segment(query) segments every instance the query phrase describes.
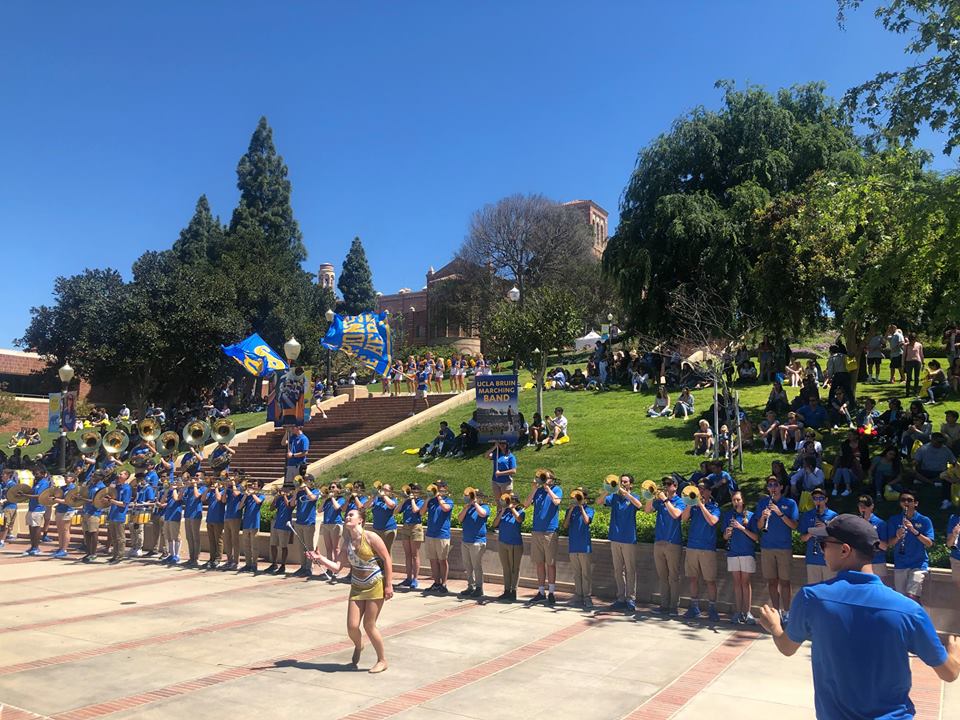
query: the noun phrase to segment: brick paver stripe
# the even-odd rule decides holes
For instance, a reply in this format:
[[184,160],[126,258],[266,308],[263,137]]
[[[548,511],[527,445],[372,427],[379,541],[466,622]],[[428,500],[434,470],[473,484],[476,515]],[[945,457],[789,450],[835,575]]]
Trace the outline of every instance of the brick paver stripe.
[[44,596],[6,601],[0,602],[0,608],[19,605],[40,603],[59,600],[93,596],[123,590],[172,582],[186,578],[178,576],[167,576],[161,578],[145,579],[116,585],[69,593],[61,593]]

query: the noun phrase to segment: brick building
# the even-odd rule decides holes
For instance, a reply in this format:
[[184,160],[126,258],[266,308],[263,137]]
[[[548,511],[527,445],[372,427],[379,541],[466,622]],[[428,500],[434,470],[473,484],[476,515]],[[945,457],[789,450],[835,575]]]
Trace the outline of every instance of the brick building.
[[591,200],[575,200],[563,203],[564,206],[572,208],[582,215],[593,231],[594,236],[593,249],[594,255],[599,259],[602,255],[608,241],[608,212]]
[[[0,349],[0,386],[4,391],[12,393],[20,405],[27,410],[28,416],[23,419],[15,419],[0,425],[0,431],[18,430],[20,426],[46,427],[48,415],[48,393],[61,391],[60,382],[55,370],[51,369],[43,357],[36,353],[9,349]],[[70,385],[73,390],[79,389],[80,398],[87,398],[91,392],[91,388],[87,381],[74,382]]]

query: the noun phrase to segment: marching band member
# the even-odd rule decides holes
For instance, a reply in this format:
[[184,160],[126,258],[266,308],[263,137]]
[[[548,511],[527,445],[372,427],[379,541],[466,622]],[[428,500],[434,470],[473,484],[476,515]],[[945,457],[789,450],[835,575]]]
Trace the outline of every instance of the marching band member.
[[105,486],[99,474],[94,471],[88,484],[86,495],[88,501],[83,507],[83,519],[82,523],[84,539],[85,553],[81,561],[85,563],[95,562],[100,521],[103,511],[92,504],[93,499]]
[[305,552],[302,556],[300,568],[294,573],[294,577],[312,577],[312,563],[306,552],[315,550],[316,516],[318,495],[310,486],[314,479],[313,475],[307,474],[295,496],[296,512],[296,524],[300,536],[305,546]]
[[545,602],[550,606],[555,605],[556,557],[558,542],[557,534],[559,509],[563,493],[561,488],[555,484],[554,474],[550,471],[533,481],[533,487],[525,504],[534,510],[531,551],[532,559],[536,566],[538,581],[538,593],[529,599],[530,603]]
[[227,478],[226,486],[221,492],[221,500],[224,504],[224,524],[223,541],[226,563],[220,566],[220,569],[229,570],[237,570],[239,565],[240,547],[240,539],[242,520],[241,503],[244,497],[244,492],[238,488],[234,477],[231,473]]
[[928,550],[934,543],[934,530],[931,520],[917,511],[917,500],[912,491],[907,490],[900,493],[901,513],[888,518],[886,529],[886,538],[889,545],[894,545],[894,586],[897,591],[920,603],[924,581],[928,573]]
[[565,515],[563,526],[568,532],[568,549],[575,589],[574,595],[569,604],[573,606],[580,606],[585,610],[593,609],[592,596],[592,545],[590,527],[596,511],[587,503],[584,488],[577,488],[571,495],[571,505]]
[[41,555],[40,546],[45,518],[45,506],[40,503],[37,496],[51,486],[50,478],[46,476],[42,466],[38,466],[37,473],[39,477],[35,480],[28,503],[27,522],[30,546],[31,547],[22,554],[34,556]]
[[[285,567],[291,538],[291,532],[288,525],[293,520],[293,509],[296,505],[295,497],[289,491],[293,488],[283,487],[273,500],[272,505],[275,511],[270,533],[270,566],[264,571],[268,574],[285,575],[287,571]],[[277,563],[278,549],[280,550],[280,564]]]
[[[233,456],[236,452],[236,449],[230,447],[224,443],[220,442],[215,447],[210,456],[210,464],[214,467],[218,468],[219,472],[229,471],[229,464]],[[227,463],[221,467],[218,462],[226,455],[227,457]]]
[[256,575],[258,568],[258,556],[256,544],[256,538],[260,528],[260,513],[264,495],[254,491],[253,485],[247,485],[241,502],[242,520],[242,535],[241,542],[244,559],[244,565],[238,572],[252,572]]
[[661,480],[661,490],[657,492],[656,497],[647,502],[644,511],[648,513],[656,512],[654,558],[660,585],[660,597],[659,612],[663,614],[675,615],[678,611],[680,597],[681,547],[681,533],[680,520],[685,506],[683,500],[676,494],[677,482],[673,476],[664,476]]
[[754,514],[746,510],[741,490],[736,490],[731,495],[732,510],[725,511],[721,518],[721,524],[724,528],[724,537],[728,544],[727,553],[727,569],[732,575],[735,599],[733,616],[731,620],[734,624],[756,625],[756,620],[751,612],[752,600],[751,575],[756,571],[755,545],[758,540]]
[[421,513],[425,501],[419,497],[420,491],[420,485],[413,483],[406,487],[407,496],[399,509],[402,521],[398,534],[403,544],[406,572],[406,579],[400,583],[400,587],[418,588],[419,556],[420,547],[424,540],[424,532]]
[[[43,509],[43,521],[40,540],[42,543],[51,542],[51,538],[48,535],[50,525],[53,513],[53,505],[48,506],[41,506]],[[34,471],[35,473],[34,492],[37,493],[36,487],[39,481],[46,479],[47,487],[52,487],[52,479],[42,463],[38,463]]]
[[202,472],[202,460],[203,462],[202,448],[195,446],[190,446],[181,459],[179,466],[181,477],[185,474],[192,477]]
[[442,480],[438,480],[435,485],[434,495],[421,505],[420,513],[427,512],[427,523],[425,545],[428,559],[431,566],[431,575],[434,582],[425,592],[435,592],[442,595],[448,592],[446,585],[449,569],[448,559],[450,543],[450,517],[454,505],[450,498],[444,495],[448,484]]
[[[341,487],[338,482],[331,482],[328,489],[328,495],[321,505],[322,515],[321,532],[327,556],[331,557],[335,555],[339,546],[343,524],[343,510],[346,500],[340,497]],[[335,580],[325,569],[320,577],[324,579]]]
[[156,466],[158,475],[158,476],[166,474],[168,484],[171,485],[174,483],[176,475],[176,470],[175,466],[176,454],[168,456],[161,456]]
[[358,664],[363,646],[360,625],[362,620],[364,630],[377,654],[377,662],[368,672],[378,673],[388,669],[383,640],[376,624],[384,602],[392,598],[392,559],[381,538],[364,530],[364,518],[362,510],[354,509],[347,513],[344,536],[339,547],[337,559],[330,559],[316,552],[310,552],[310,559],[335,573],[349,564],[351,571],[351,590],[348,603],[347,632],[355,647],[351,662],[354,667]]
[[[69,532],[72,520],[76,512],[74,508],[63,503],[58,503],[55,508],[55,513],[58,537],[58,549],[51,554],[56,558],[66,558],[68,555],[69,537]],[[63,496],[72,491],[77,487],[77,477],[72,473],[68,473],[65,478],[65,484],[62,489]]]
[[886,579],[889,575],[886,560],[886,553],[888,545],[886,539],[886,522],[874,514],[874,501],[872,496],[867,492],[858,498],[858,507],[861,517],[871,524],[877,531],[880,540],[878,549],[875,553],[872,567],[873,573],[879,577],[886,583]]
[[[156,499],[156,491],[152,485],[147,482],[146,475],[141,475],[138,479],[138,484],[134,501],[138,507],[133,512],[138,516],[145,513],[147,507],[151,507]],[[131,526],[131,548],[127,557],[143,557],[144,535],[144,524],[139,521],[139,516]]]
[[310,443],[309,439],[303,432],[302,427],[294,425],[289,431],[289,435],[287,441],[287,462],[285,480],[287,482],[292,482],[296,475],[300,474],[300,466],[307,463],[308,454]]
[[489,505],[481,502],[477,491],[473,491],[471,495],[464,495],[464,505],[458,516],[462,529],[461,553],[464,565],[467,582],[467,588],[457,595],[461,598],[483,598],[483,575],[482,558],[486,548],[487,529],[486,524],[489,513]]
[[496,600],[500,601],[516,601],[520,568],[523,552],[523,544],[521,530],[525,516],[525,512],[517,497],[514,493],[507,502],[498,508],[493,527],[498,530],[498,553],[502,568],[504,591]]
[[950,557],[951,575],[955,584],[960,588],[960,513],[952,513],[948,519],[947,526],[946,546],[950,551]]
[[185,473],[168,489],[164,511],[164,533],[167,545],[167,557],[165,562],[172,565],[178,565],[181,559],[179,554],[181,547],[180,531],[183,514],[183,506],[184,486],[189,479],[189,475]]
[[346,499],[346,504],[342,511],[342,516],[345,517],[347,512],[352,509],[360,510],[365,516],[365,507],[367,503],[368,497],[362,493],[365,491],[365,486],[363,481],[359,480],[352,483],[352,489],[347,492]]
[[208,534],[209,556],[208,562],[201,567],[213,570],[218,569],[223,551],[223,538],[226,491],[222,486],[221,478],[226,474],[222,470],[219,478],[215,479],[209,486],[206,493],[207,509],[206,525]]
[[690,606],[684,616],[689,619],[695,619],[701,615],[699,578],[701,575],[707,588],[708,606],[708,618],[710,622],[719,622],[720,618],[716,608],[717,592],[717,570],[716,535],[721,513],[719,505],[713,501],[711,489],[707,482],[701,481],[698,485],[699,499],[694,505],[685,499],[685,506],[682,512],[682,521],[689,521],[687,546],[684,567],[690,588]]
[[145,466],[146,460],[156,454],[156,448],[153,443],[149,442],[141,436],[139,440],[129,452],[128,460],[135,468]]
[[760,532],[761,558],[761,567],[764,578],[767,582],[771,606],[780,611],[783,622],[788,622],[792,593],[790,577],[790,566],[792,558],[792,531],[798,527],[799,512],[796,501],[782,495],[784,487],[781,480],[776,476],[772,475],[768,477],[766,485],[769,495],[760,499],[754,512]]
[[156,462],[152,459],[148,459],[146,462],[145,469],[143,476],[144,481],[156,492],[159,487],[159,476],[156,469],[158,466]]
[[110,563],[115,564],[121,562],[124,558],[124,552],[126,548],[125,527],[127,516],[127,509],[132,498],[132,489],[129,484],[130,472],[123,470],[118,473],[114,484],[115,496],[109,500],[108,521],[108,530],[110,535],[113,554]]
[[146,529],[145,536],[146,557],[152,557],[157,554],[161,553],[161,561],[166,555],[163,526],[166,503],[165,499],[166,491],[159,488],[154,488],[154,504],[151,511],[150,522]]
[[203,478],[202,473],[197,473],[187,482],[183,492],[183,520],[186,532],[189,557],[184,567],[191,568],[198,568],[201,549],[201,540],[200,531],[203,509],[203,500],[207,491],[206,486],[202,484]]
[[383,540],[388,552],[392,552],[392,548],[397,532],[397,523],[394,515],[398,504],[392,495],[392,486],[388,484],[382,484],[375,494],[369,497],[364,506],[364,511],[371,508],[372,514],[372,530]]
[[610,513],[608,537],[612,556],[613,572],[617,588],[617,599],[609,608],[615,611],[636,612],[636,513],[643,508],[643,502],[632,492],[633,478],[630,474],[621,474],[615,491],[608,493],[608,486],[604,485],[604,491],[596,502],[610,508]]
[[492,460],[493,468],[491,483],[491,491],[499,506],[501,496],[513,492],[513,482],[517,467],[516,458],[510,450],[507,441],[496,441],[493,448],[487,452],[486,457]]
[[0,528],[0,549],[4,546],[12,528],[14,528],[17,515],[18,504],[6,499],[6,493],[13,487],[18,485],[12,470],[4,469],[2,473],[2,485],[0,488],[4,497],[3,508],[3,524]]
[[827,566],[818,539],[809,531],[815,527],[825,526],[828,521],[838,514],[827,507],[827,499],[825,491],[821,486],[811,491],[811,497],[814,504],[814,508],[800,515],[798,530],[800,534],[800,539],[807,544],[806,559],[807,584],[810,585],[832,579],[835,575]]

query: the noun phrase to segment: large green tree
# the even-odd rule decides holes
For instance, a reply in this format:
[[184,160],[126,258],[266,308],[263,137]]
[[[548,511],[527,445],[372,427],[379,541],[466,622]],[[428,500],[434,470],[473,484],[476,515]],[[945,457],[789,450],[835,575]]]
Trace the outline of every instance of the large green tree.
[[355,237],[343,263],[338,285],[343,299],[339,306],[342,313],[347,314],[357,314],[363,312],[373,311],[376,306],[376,297],[371,272],[362,243],[359,237]]
[[649,334],[668,334],[678,323],[670,311],[670,294],[679,287],[693,293],[699,288],[708,289],[729,304],[733,326],[748,298],[746,278],[755,259],[746,237],[754,214],[776,197],[800,186],[814,173],[823,169],[855,171],[863,163],[857,140],[836,104],[825,94],[823,84],[806,84],[772,94],[756,86],[738,90],[730,83],[718,83],[724,90],[723,107],[716,111],[698,108],[677,119],[669,130],[640,151],[635,169],[622,196],[619,225],[603,256],[605,274],[616,284],[626,316],[625,327]]
[[201,195],[196,204],[194,215],[174,243],[172,249],[174,255],[182,263],[186,265],[196,265],[205,264],[209,258],[222,244],[224,229],[219,220],[213,216],[206,195]]

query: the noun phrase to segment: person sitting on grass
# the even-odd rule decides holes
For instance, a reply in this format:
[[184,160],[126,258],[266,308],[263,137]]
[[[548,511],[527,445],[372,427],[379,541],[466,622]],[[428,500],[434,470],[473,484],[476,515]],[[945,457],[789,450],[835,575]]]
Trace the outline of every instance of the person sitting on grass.
[[938,398],[942,398],[950,391],[950,386],[945,373],[938,360],[929,360],[928,365],[927,378],[929,385],[927,392],[928,396],[927,405],[933,405],[937,403]]
[[698,424],[698,429],[693,436],[693,453],[697,455],[709,453],[712,450],[714,442],[713,433],[708,421],[702,418]]
[[880,415],[876,408],[876,401],[871,397],[864,397],[862,400],[863,406],[857,413],[854,422],[858,428],[865,428],[869,426],[876,428],[879,421]]
[[558,406],[555,409],[553,418],[548,418],[546,421],[548,435],[545,442],[548,447],[552,446],[560,439],[567,436],[568,430],[568,422],[563,413],[563,408]]
[[789,403],[787,393],[783,386],[779,376],[774,381],[771,388],[765,408],[766,412],[771,410],[777,413],[789,411]]
[[653,404],[647,409],[647,417],[669,417],[672,413],[670,405],[670,399],[665,385],[659,385]]
[[419,452],[419,457],[432,456],[441,456],[447,453],[451,453],[455,437],[452,431],[449,427],[447,421],[440,421],[438,435],[429,443],[423,446]]
[[955,410],[947,410],[945,414],[945,422],[941,424],[939,432],[945,437],[947,445],[955,455],[960,454],[960,421],[960,414]]
[[957,459],[953,452],[945,444],[946,438],[940,432],[935,432],[930,436],[930,441],[918,449],[914,454],[914,461],[913,476],[922,482],[932,484],[940,484],[942,498],[940,510],[948,510],[952,504],[950,496],[953,483],[947,482],[941,482],[941,474],[946,470],[948,465],[956,463]]
[[546,437],[546,432],[542,417],[539,412],[534,412],[532,421],[529,426],[529,444],[539,447],[540,445]]
[[826,484],[823,470],[817,466],[816,458],[810,454],[803,457],[801,467],[790,476],[791,495],[796,498],[802,507],[807,508],[811,505],[808,500],[803,497],[803,493],[811,493],[814,488],[822,487]]
[[803,376],[803,369],[798,359],[793,359],[786,367],[787,378],[789,382],[790,387],[798,387],[801,385]]
[[829,402],[829,411],[834,429],[838,429],[841,425],[850,427],[853,423],[851,412],[852,404],[849,400],[843,386],[837,386],[832,398]]
[[731,457],[735,449],[731,434],[727,425],[723,423],[720,427],[717,439],[717,448],[720,457]]
[[819,401],[819,397],[815,396],[811,396],[805,406],[800,407],[797,411],[798,416],[802,419],[804,428],[810,428],[818,430],[826,426],[828,420],[826,411]]
[[586,387],[587,379],[582,370],[583,369],[577,368],[572,375],[567,386],[566,390],[582,390]]
[[779,430],[781,444],[783,451],[795,450],[801,441],[803,436],[803,428],[796,412],[790,411],[787,415],[786,420],[780,423]]
[[802,465],[803,458],[807,456],[813,456],[816,460],[816,464],[820,466],[822,459],[823,450],[822,445],[816,438],[816,432],[812,430],[807,430],[804,435],[804,439],[797,445],[797,454],[793,465],[793,469],[799,469]]
[[685,421],[694,411],[694,399],[688,387],[683,387],[680,395],[676,403],[673,411],[675,416],[682,417]]
[[781,426],[777,418],[776,412],[772,410],[767,410],[765,419],[760,422],[759,427],[759,433],[765,450],[772,450],[776,449],[777,441],[781,438],[781,434],[780,430]]
[[729,500],[733,492],[738,489],[738,485],[730,473],[723,469],[723,460],[719,458],[709,463],[708,466],[710,473],[702,482],[706,483],[710,490],[714,501],[721,505],[726,504]]
[[892,489],[898,492],[902,490],[899,481],[901,473],[901,463],[900,454],[897,448],[891,445],[884,448],[881,454],[873,458],[868,475],[872,480],[875,491],[875,498],[880,499],[883,495],[886,485],[890,485]]

